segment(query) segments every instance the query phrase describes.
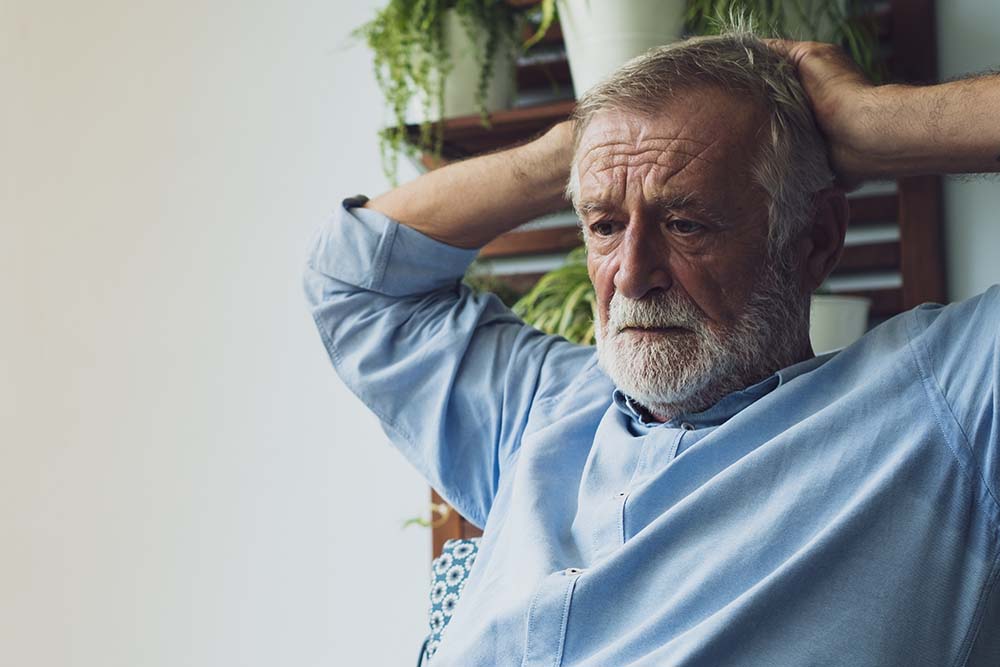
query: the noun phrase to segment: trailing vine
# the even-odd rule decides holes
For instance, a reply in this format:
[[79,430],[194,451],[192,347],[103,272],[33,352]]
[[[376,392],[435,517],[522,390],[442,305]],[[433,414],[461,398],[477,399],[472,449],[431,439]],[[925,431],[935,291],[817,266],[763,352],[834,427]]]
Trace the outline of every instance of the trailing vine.
[[[352,34],[366,43],[373,52],[376,81],[386,101],[390,122],[380,133],[380,152],[384,171],[391,182],[396,183],[398,170],[398,154],[404,150],[413,156],[422,151],[440,157],[443,139],[443,125],[430,120],[434,110],[443,111],[447,76],[454,67],[448,49],[446,25],[446,12],[454,10],[462,27],[476,47],[474,57],[479,70],[475,100],[483,125],[489,127],[485,97],[494,74],[495,55],[506,52],[513,60],[524,46],[520,44],[519,33],[526,10],[511,7],[503,0],[390,0],[372,20],[356,29]],[[407,142],[406,113],[414,97],[420,98],[422,118],[416,143]],[[543,36],[554,16],[555,0],[544,0],[536,11],[541,15],[539,29],[529,41],[529,45]]]

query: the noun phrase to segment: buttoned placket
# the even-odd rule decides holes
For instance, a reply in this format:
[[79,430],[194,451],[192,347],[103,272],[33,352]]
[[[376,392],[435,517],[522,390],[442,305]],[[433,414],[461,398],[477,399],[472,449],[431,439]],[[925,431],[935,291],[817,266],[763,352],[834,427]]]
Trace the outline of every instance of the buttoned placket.
[[636,466],[630,481],[624,487],[610,495],[607,499],[609,514],[605,520],[597,520],[593,536],[593,553],[597,561],[603,560],[619,549],[627,540],[626,526],[628,501],[633,489],[644,481],[651,472],[661,469],[675,458],[679,445],[696,427],[685,421],[680,428],[673,428],[666,425],[658,425],[649,430],[644,439],[643,446],[637,458]]
[[[637,457],[636,464],[632,477],[625,487],[610,495],[608,501],[609,514],[602,520],[597,520],[593,535],[593,555],[598,562],[609,556],[627,541],[626,525],[628,500],[635,488],[673,461],[685,440],[697,441],[696,426],[687,420],[676,424],[662,424],[651,427],[643,440],[643,446]],[[529,608],[527,623],[527,639],[523,665],[558,665],[561,661],[566,621],[577,580],[587,572],[583,567],[576,566],[566,568],[552,573],[544,579],[536,591]]]
[[673,461],[683,438],[690,432],[686,429],[671,427],[664,424],[652,428],[646,437],[641,455],[631,482],[632,487],[642,483],[653,471],[659,470]]
[[571,567],[553,573],[544,578],[535,593],[529,606],[527,619],[525,651],[521,667],[548,667],[561,665],[567,621],[574,589],[577,581],[584,573],[583,568]]

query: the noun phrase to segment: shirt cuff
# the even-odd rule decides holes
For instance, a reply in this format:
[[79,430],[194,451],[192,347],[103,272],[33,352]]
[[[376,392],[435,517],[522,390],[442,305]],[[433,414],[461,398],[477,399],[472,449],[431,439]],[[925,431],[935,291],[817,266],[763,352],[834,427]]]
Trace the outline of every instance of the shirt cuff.
[[339,281],[391,296],[403,296],[424,293],[452,286],[461,278],[479,250],[459,248],[435,240],[372,209],[361,208],[368,198],[359,195],[344,200],[335,215],[322,227],[310,258],[310,263],[313,268]]

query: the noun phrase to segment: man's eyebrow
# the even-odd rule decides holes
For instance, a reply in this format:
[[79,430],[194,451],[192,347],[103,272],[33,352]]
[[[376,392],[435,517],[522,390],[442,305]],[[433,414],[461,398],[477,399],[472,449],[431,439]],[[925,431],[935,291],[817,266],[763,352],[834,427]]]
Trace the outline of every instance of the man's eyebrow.
[[587,215],[603,213],[606,214],[619,211],[619,207],[603,201],[595,200],[587,200],[578,203],[576,206],[577,213],[582,217]]
[[693,192],[681,195],[673,195],[655,198],[650,202],[651,206],[656,208],[663,212],[680,211],[687,211],[695,213],[721,227],[726,226],[725,222],[715,210],[706,205]]
[[[681,211],[688,211],[696,213],[721,227],[726,226],[725,222],[717,212],[702,203],[696,195],[691,193],[657,197],[650,202],[650,206],[662,212]],[[580,217],[596,214],[610,214],[619,212],[619,207],[613,204],[598,200],[588,200],[580,202],[577,206],[577,212]]]

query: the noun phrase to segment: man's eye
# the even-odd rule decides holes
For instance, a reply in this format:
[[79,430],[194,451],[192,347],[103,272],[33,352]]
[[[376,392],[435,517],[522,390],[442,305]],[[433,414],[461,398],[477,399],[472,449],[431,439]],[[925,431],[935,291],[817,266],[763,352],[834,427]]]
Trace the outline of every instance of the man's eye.
[[704,226],[698,223],[692,221],[680,219],[681,220],[674,220],[670,222],[670,227],[677,232],[683,235],[693,234],[703,230]]
[[610,236],[614,231],[614,223],[609,221],[594,222],[590,227],[590,229],[596,236]]

